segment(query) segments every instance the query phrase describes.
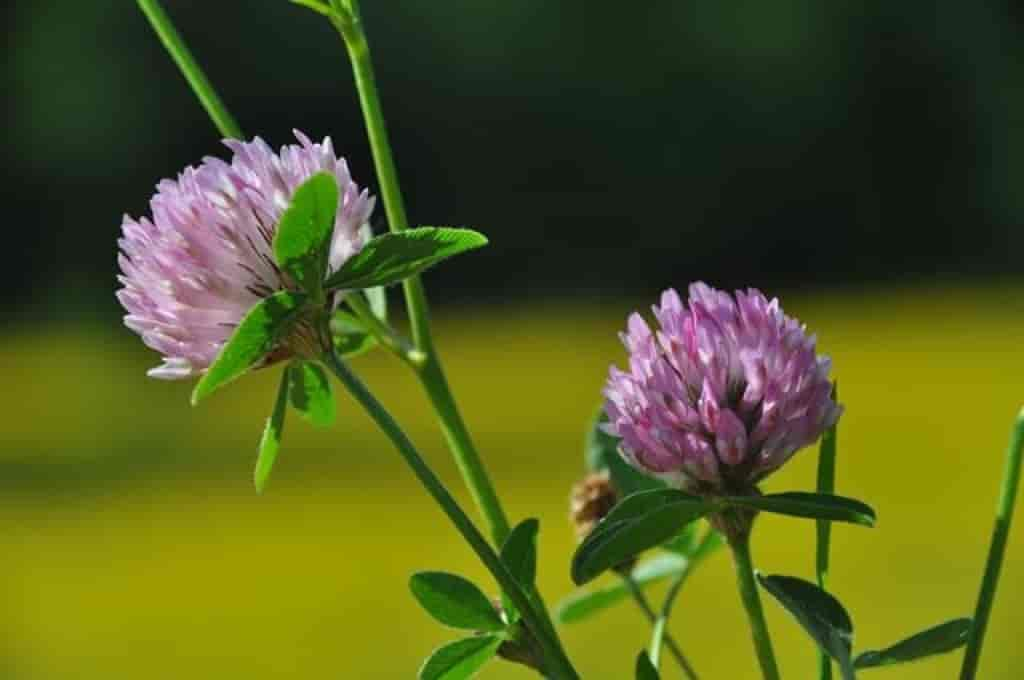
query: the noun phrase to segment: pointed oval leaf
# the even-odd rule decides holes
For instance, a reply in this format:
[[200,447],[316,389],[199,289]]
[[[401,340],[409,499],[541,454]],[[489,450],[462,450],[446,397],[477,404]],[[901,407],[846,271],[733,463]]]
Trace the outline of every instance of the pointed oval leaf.
[[191,399],[193,406],[217,389],[239,377],[273,350],[279,339],[285,335],[299,316],[307,299],[305,294],[286,291],[280,291],[255,304],[243,318],[193,391]]
[[776,514],[825,520],[845,522],[871,527],[875,525],[876,515],[871,507],[857,500],[836,495],[802,492],[787,492],[760,496],[729,497],[725,500],[730,504]]
[[410,580],[410,588],[414,596],[428,613],[441,623],[454,628],[490,632],[503,630],[504,625],[487,596],[473,583],[459,576],[444,572],[420,572],[413,575]]
[[257,492],[262,494],[278,454],[282,437],[286,411],[288,386],[288,375],[287,371],[282,374],[274,407],[271,415],[267,420],[260,443],[257,461],[254,472],[254,483]]
[[916,634],[882,650],[865,651],[857,656],[853,663],[855,668],[862,669],[900,664],[950,652],[964,646],[967,642],[972,623],[970,618],[961,618],[952,620]]
[[607,471],[615,489],[624,497],[640,491],[665,488],[665,484],[659,480],[641,473],[626,462],[618,452],[619,440],[601,429],[608,422],[604,409],[599,407],[588,428],[584,447],[586,468],[589,472]]
[[537,536],[539,529],[539,520],[531,518],[518,524],[510,533],[501,550],[500,556],[514,577],[526,588],[534,584],[536,572],[537,552]]
[[316,426],[329,427],[334,423],[336,416],[336,405],[330,382],[326,373],[320,365],[306,361],[293,361],[289,367],[289,402],[306,419]]
[[420,227],[378,236],[369,241],[360,251],[347,260],[337,272],[330,276],[325,286],[329,289],[359,289],[391,285],[418,274],[448,258],[487,245],[487,240],[481,233],[471,230],[446,227]]
[[635,668],[635,676],[636,680],[660,680],[659,673],[650,659],[646,651],[641,651],[637,658]]
[[686,524],[707,514],[713,507],[705,500],[674,489],[664,489],[638,493],[626,498],[610,512],[584,540],[577,549],[572,562],[572,579],[579,586],[595,578],[606,570],[627,561],[644,550],[658,545],[672,538]]
[[[562,600],[555,609],[555,617],[558,622],[564,624],[579,622],[625,599],[631,593],[623,581],[617,581],[611,585],[593,590],[576,592]],[[631,573],[632,579],[640,586],[656,582],[667,577],[681,574],[688,570],[692,564],[687,558],[676,554],[661,554],[637,565]]]
[[833,596],[812,583],[793,577],[777,575],[766,576],[757,574],[760,584],[792,615],[823,651],[838,662],[846,678],[853,678],[851,655],[853,627],[850,617],[843,605]]
[[303,290],[314,296],[320,296],[326,271],[328,257],[338,206],[338,192],[337,179],[330,173],[318,172],[297,187],[287,208],[280,219],[272,243],[275,259],[279,267],[293,278]]
[[[523,521],[513,528],[501,549],[500,556],[502,560],[519,583],[529,592],[534,583],[536,574],[537,550],[536,544],[539,527],[539,520],[531,518]],[[508,622],[517,621],[519,617],[518,611],[511,599],[503,591],[502,596],[502,603]]]
[[490,635],[481,635],[461,640],[445,645],[433,652],[421,668],[418,675],[419,680],[466,680],[471,677],[496,654],[502,642],[501,637]]
[[[615,523],[636,518],[659,508],[678,502],[697,502],[706,505],[710,510],[712,506],[701,498],[676,489],[662,488],[637,492],[626,497],[617,504],[611,510],[594,529],[591,536],[607,529]],[[680,526],[676,534],[680,533],[684,527]]]

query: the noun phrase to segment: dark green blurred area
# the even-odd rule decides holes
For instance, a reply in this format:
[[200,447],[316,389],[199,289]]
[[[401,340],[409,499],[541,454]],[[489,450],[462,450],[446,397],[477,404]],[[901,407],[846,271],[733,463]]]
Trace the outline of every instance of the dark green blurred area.
[[[364,8],[413,222],[474,225],[491,235],[494,248],[433,278],[449,298],[645,292],[682,279],[706,278],[722,284],[776,286],[1016,272],[1024,203],[1018,190],[1024,153],[1024,44],[1020,39],[1024,14],[1015,3],[750,1],[658,0],[637,4],[576,0],[482,3],[469,0],[375,2]],[[94,0],[85,3],[19,2],[5,8],[5,196],[17,260],[3,271],[5,306],[29,317],[52,316],[42,301],[113,317],[114,243],[122,213],[142,214],[154,184],[207,154],[223,154],[214,131],[132,2]],[[337,37],[320,17],[286,2],[168,0],[167,7],[247,133],[281,145],[295,126],[315,137],[332,134],[360,182],[373,185],[370,161],[346,59]]]
[[[878,647],[928,625],[970,612],[981,570],[1006,434],[1022,398],[1024,318],[1017,256],[1024,205],[1016,186],[1024,172],[1024,11],[1012,3],[664,1],[630,4],[580,0],[503,3],[362,0],[411,216],[416,223],[468,225],[486,231],[493,245],[427,276],[450,377],[513,518],[541,517],[541,586],[549,602],[566,593],[573,538],[565,519],[567,490],[581,471],[581,437],[609,363],[624,360],[615,335],[629,310],[648,306],[659,289],[703,277],[720,286],[762,286],[818,333],[844,387],[838,491],[870,501],[880,513],[879,529],[836,528],[833,584],[855,616],[857,648]],[[431,648],[455,637],[417,609],[405,585],[415,569],[452,569],[494,587],[377,432],[348,399],[340,399],[338,426],[318,432],[292,417],[268,493],[257,497],[249,480],[260,428],[273,400],[274,370],[256,372],[199,410],[188,408],[188,386],[144,379],[157,358],[116,322],[115,253],[121,213],[143,214],[155,183],[208,154],[223,154],[216,133],[137,10],[128,0],[11,3],[0,10],[5,31],[3,151],[9,262],[0,279],[8,331],[0,358],[0,414],[0,679],[409,678]],[[167,7],[244,128],[277,146],[289,142],[291,128],[334,137],[360,183],[375,185],[345,52],[323,20],[286,2],[166,0]],[[717,556],[686,587],[672,626],[707,679],[756,677],[729,562]],[[566,631],[567,647],[587,680],[621,679],[648,635],[639,614],[626,607]],[[356,362],[468,508],[469,501],[422,396],[398,364],[379,351]],[[987,680],[1019,677],[1024,537],[1015,525],[981,674]],[[755,557],[764,571],[811,577],[813,525],[775,518],[759,528]],[[773,604],[768,610],[786,678],[811,677],[815,653],[790,620]],[[767,485],[772,492],[813,487],[815,456],[807,450]],[[912,680],[955,677],[958,654],[926,664],[875,673]],[[507,664],[487,668],[482,678],[532,678]]]

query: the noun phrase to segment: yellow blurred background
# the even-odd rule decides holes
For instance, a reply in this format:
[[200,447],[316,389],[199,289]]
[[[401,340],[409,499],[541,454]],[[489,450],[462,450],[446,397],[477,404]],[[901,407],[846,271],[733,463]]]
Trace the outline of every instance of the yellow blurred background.
[[[411,678],[430,649],[458,636],[429,620],[407,592],[411,571],[443,568],[495,588],[393,452],[351,400],[340,398],[338,425],[319,432],[293,416],[286,426],[284,449],[266,494],[256,496],[250,481],[256,443],[272,400],[277,368],[246,377],[199,409],[188,406],[189,386],[149,380],[143,370],[157,361],[126,329],[95,326],[23,327],[6,340],[0,363],[6,386],[0,407],[0,677],[11,680],[225,678]],[[838,492],[870,502],[880,514],[878,528],[835,527],[833,589],[853,613],[857,649],[876,648],[945,619],[971,614],[987,545],[1007,434],[1023,400],[1024,286],[1013,281],[983,285],[802,291],[782,297],[787,310],[807,323],[833,358],[846,411],[840,425]],[[607,366],[624,358],[615,336],[629,310],[651,302],[637,299],[593,305],[519,304],[446,310],[436,328],[454,387],[512,519],[541,518],[540,585],[550,604],[571,591],[567,566],[574,543],[566,519],[567,491],[582,470],[582,426],[595,405]],[[722,552],[700,568],[683,591],[671,628],[705,678],[756,678],[754,659],[727,557]],[[625,602],[595,619],[563,629],[570,654],[586,680],[627,678],[649,631],[637,611]],[[390,355],[380,351],[356,360],[356,367],[396,414],[463,502],[470,506],[418,387]],[[1014,528],[980,677],[990,680],[1017,678],[1024,653],[1016,640],[1024,624],[1024,546],[1019,523]],[[769,516],[760,520],[753,549],[759,570],[812,577],[814,526],[808,521]],[[809,642],[775,603],[766,603],[785,678],[810,677],[816,656]],[[808,449],[764,485],[772,491],[813,489],[816,454]],[[953,678],[961,655],[957,654],[911,666],[866,672],[872,677]],[[530,672],[492,662],[481,678],[529,678]],[[664,677],[680,677],[669,664]]]

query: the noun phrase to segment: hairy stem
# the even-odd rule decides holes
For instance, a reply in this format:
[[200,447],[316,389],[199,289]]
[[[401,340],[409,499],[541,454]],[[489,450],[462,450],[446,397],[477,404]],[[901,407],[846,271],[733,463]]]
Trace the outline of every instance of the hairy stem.
[[1008,448],[993,532],[986,565],[959,680],[974,680],[979,662],[988,622],[995,596],[1008,537],[1021,473],[1022,452],[1024,452],[1024,410],[1022,410],[1016,421]]
[[433,472],[395,420],[355,374],[331,351],[326,351],[324,359],[335,375],[393,444],[426,490],[437,503],[516,606],[530,630],[534,632],[543,650],[546,668],[554,680],[578,680],[578,675],[562,651],[559,641],[552,638],[532,601],[487,541]]
[[745,531],[741,537],[729,537],[729,544],[732,549],[737,576],[739,592],[747,614],[755,649],[764,680],[779,680],[779,673],[762,607],[753,567],[750,550],[749,536]]
[[211,119],[224,137],[239,139],[243,136],[240,127],[227,110],[224,104],[198,64],[158,0],[137,0],[138,5],[148,20]]

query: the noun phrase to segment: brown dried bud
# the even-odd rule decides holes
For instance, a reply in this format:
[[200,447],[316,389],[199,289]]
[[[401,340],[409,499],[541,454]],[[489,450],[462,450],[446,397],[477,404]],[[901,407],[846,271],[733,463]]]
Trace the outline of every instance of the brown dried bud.
[[575,530],[578,540],[582,540],[591,532],[598,522],[607,515],[619,500],[619,494],[612,483],[607,471],[602,471],[589,474],[573,487],[570,498],[570,520]]

